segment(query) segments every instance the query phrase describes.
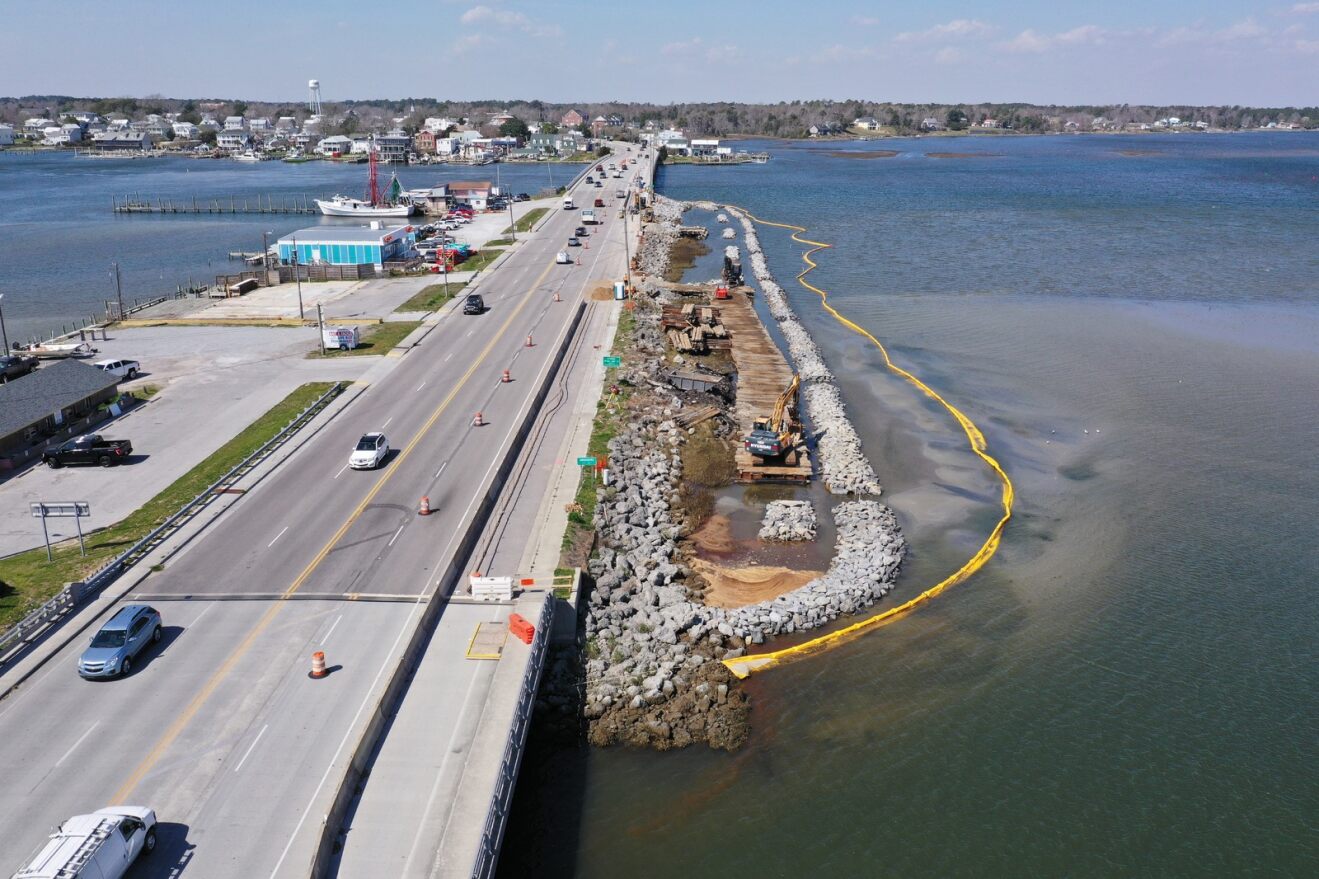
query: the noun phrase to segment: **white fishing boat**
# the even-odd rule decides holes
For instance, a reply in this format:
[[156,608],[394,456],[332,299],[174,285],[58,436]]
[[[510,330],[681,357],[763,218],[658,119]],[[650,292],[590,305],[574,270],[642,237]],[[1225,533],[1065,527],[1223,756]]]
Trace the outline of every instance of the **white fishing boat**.
[[270,157],[264,154],[248,149],[241,153],[236,154],[232,157],[237,161],[242,162],[259,162],[268,160]]
[[728,218],[726,214],[719,213],[716,218],[717,222],[723,224],[728,222]]
[[403,192],[397,175],[393,175],[386,196],[379,191],[377,174],[378,156],[373,149],[369,155],[369,169],[368,192],[364,200],[336,194],[332,199],[317,199],[316,204],[323,215],[341,217],[407,217],[416,212],[417,207]]
[[722,232],[722,238],[727,239],[734,239],[736,236],[736,231],[731,227],[727,227]]
[[50,343],[33,345],[24,349],[26,353],[41,359],[84,358],[92,356],[99,351],[86,342],[81,343]]

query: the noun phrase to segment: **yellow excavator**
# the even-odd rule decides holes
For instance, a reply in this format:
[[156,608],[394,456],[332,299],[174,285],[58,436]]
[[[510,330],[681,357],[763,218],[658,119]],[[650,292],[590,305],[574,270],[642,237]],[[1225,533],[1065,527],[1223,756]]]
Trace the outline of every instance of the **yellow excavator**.
[[777,398],[772,414],[768,416],[761,416],[755,419],[750,434],[744,438],[744,447],[751,454],[763,459],[779,459],[792,452],[794,464],[799,460],[800,448],[803,440],[801,426],[797,416],[797,395],[800,385],[800,374],[794,374],[791,382],[785,391]]

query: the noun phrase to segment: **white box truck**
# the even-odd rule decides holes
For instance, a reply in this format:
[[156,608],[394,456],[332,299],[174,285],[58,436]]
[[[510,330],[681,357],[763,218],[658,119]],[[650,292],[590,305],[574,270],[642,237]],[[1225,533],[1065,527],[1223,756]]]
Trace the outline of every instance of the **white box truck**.
[[570,194],[563,197],[563,210],[572,210],[575,206],[573,198]]
[[594,209],[584,209],[581,213],[581,223],[584,225],[593,225],[598,223]]
[[140,854],[152,852],[156,845],[156,816],[152,809],[139,806],[116,806],[102,809],[92,814],[75,816],[66,820],[28,864],[13,875],[13,879],[120,879]]

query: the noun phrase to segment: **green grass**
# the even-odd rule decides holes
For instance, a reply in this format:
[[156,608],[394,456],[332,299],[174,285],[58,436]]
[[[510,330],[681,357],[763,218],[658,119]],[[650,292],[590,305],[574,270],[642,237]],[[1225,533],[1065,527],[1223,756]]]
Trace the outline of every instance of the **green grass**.
[[[93,573],[156,527],[284,428],[293,418],[328,390],[333,382],[303,384],[219,449],[120,522],[86,536],[87,557],[81,557],[76,539],[53,547],[53,562],[47,562],[44,547],[0,560],[0,631],[14,624],[26,613],[52,597],[67,582],[77,581]],[[143,463],[113,472],[124,479],[133,479],[132,467],[152,465]]]
[[500,238],[488,241],[483,246],[484,248],[497,247],[505,247],[510,246],[515,243],[513,238]]
[[328,349],[323,355],[319,347],[308,354],[309,358],[357,356],[385,354],[409,334],[421,325],[421,321],[391,321],[365,327],[360,333],[358,347],[350,350]]
[[466,286],[466,282],[451,282],[447,284],[448,294],[445,293],[445,284],[441,283],[428,285],[393,310],[396,312],[411,312],[434,311],[458,294]]
[[508,234],[514,231],[519,232],[528,232],[536,222],[549,211],[549,208],[539,207],[530,210],[516,221],[512,226],[507,227],[503,230],[503,234]]
[[505,251],[497,250],[481,250],[455,267],[455,272],[479,271],[483,269],[500,256]]

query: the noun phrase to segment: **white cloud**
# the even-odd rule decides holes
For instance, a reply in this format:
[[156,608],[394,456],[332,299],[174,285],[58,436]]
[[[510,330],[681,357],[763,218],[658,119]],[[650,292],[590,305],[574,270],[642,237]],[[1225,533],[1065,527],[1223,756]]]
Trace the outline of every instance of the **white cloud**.
[[732,44],[707,44],[699,37],[695,37],[689,40],[667,43],[661,47],[661,54],[672,57],[687,58],[700,58],[709,63],[734,60],[740,58],[742,54],[740,47]]
[[940,64],[951,64],[959,62],[963,59],[963,54],[961,50],[955,47],[944,47],[935,53],[934,60]]
[[880,19],[872,16],[857,15],[850,18],[850,22],[855,25],[863,27],[873,27],[880,24]]
[[1291,8],[1292,14],[1306,14],[1319,13],[1319,2],[1300,2],[1295,4]]
[[1253,18],[1248,18],[1217,30],[1205,27],[1202,23],[1176,28],[1168,32],[1157,41],[1158,46],[1168,46],[1192,44],[1205,45],[1218,45],[1259,39],[1269,35],[1269,30],[1260,24]]
[[1300,39],[1295,41],[1294,46],[1295,50],[1304,54],[1319,54],[1319,40],[1310,40]]
[[1097,25],[1083,25],[1070,30],[1052,34],[1041,33],[1029,28],[1001,46],[1008,51],[1024,53],[1041,53],[1055,48],[1102,44],[1109,33]]
[[924,42],[954,38],[981,38],[989,36],[998,31],[995,26],[979,20],[971,19],[956,19],[944,24],[940,24],[923,31],[898,33],[893,39],[897,42]]
[[852,61],[874,57],[876,51],[871,47],[853,47],[840,44],[835,44],[824,48],[818,54],[816,60],[821,60],[833,62]]
[[515,28],[536,36],[554,36],[563,33],[558,25],[546,25],[537,23],[521,12],[508,10],[494,9],[485,5],[477,5],[465,11],[460,17],[460,21],[465,24],[472,24],[489,21],[501,26]]

